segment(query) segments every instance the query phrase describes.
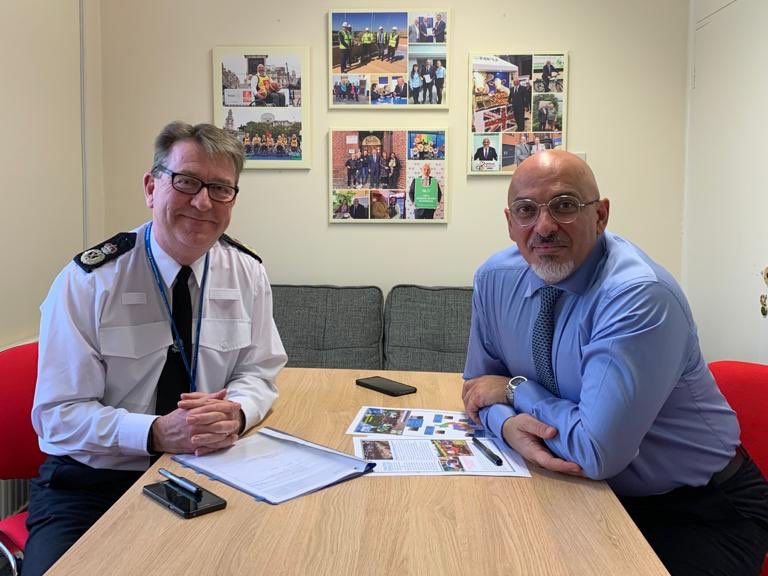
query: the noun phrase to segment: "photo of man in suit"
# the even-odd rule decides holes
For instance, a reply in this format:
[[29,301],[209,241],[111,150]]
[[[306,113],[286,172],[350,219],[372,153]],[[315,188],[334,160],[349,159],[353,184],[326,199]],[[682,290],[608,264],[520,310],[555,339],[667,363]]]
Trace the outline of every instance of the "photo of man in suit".
[[473,158],[474,160],[487,161],[493,161],[498,159],[496,149],[490,146],[490,139],[486,137],[482,140],[483,146],[477,149]]
[[369,163],[368,171],[370,178],[370,185],[377,188],[380,187],[381,164],[380,166],[381,159],[376,149],[374,149],[371,154],[368,158],[368,165]]
[[538,130],[544,131],[546,129],[548,114],[548,102],[540,102],[539,107],[537,112],[538,120]]
[[508,102],[512,105],[516,126],[516,131],[521,132],[525,132],[525,112],[526,104],[530,105],[530,101],[526,87],[520,85],[519,78],[513,78],[513,86],[509,93]]
[[528,142],[526,133],[520,136],[520,141],[515,147],[515,164],[520,165],[524,161],[532,154],[531,146]]
[[418,42],[422,43],[426,43],[430,41],[426,19],[421,17],[418,24]]
[[403,77],[401,76],[397,78],[397,83],[394,89],[394,95],[399,98],[408,98],[408,87]]
[[408,39],[409,43],[415,43],[419,41],[419,19],[415,17],[413,24],[409,25],[408,30]]
[[421,70],[421,75],[423,80],[422,91],[422,103],[427,103],[427,100],[432,105],[433,95],[433,90],[435,83],[435,67],[432,59],[427,59],[425,64]]
[[353,201],[352,206],[350,209],[350,214],[351,218],[356,219],[368,219],[368,209],[364,206],[360,204],[358,198],[354,198]]
[[389,37],[388,33],[385,31],[383,26],[379,26],[375,41],[376,45],[377,52],[379,60],[384,60],[387,53],[387,48]]
[[556,68],[552,64],[550,60],[547,60],[542,70],[542,80],[544,84],[544,91],[549,93],[549,84],[550,80],[556,73]]
[[436,43],[442,43],[446,42],[446,22],[442,18],[442,14],[437,12],[436,16],[436,20],[433,27],[433,31],[434,39]]

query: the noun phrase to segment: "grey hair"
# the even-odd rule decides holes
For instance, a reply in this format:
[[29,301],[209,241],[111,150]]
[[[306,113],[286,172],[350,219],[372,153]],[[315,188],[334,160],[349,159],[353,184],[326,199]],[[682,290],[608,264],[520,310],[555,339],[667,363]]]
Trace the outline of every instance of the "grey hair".
[[242,143],[230,133],[211,124],[204,123],[193,125],[179,121],[175,121],[165,126],[155,140],[154,158],[151,172],[154,176],[158,175],[160,166],[165,165],[173,145],[182,140],[191,140],[199,144],[210,158],[223,157],[231,159],[235,169],[236,182],[244,166],[244,151]]

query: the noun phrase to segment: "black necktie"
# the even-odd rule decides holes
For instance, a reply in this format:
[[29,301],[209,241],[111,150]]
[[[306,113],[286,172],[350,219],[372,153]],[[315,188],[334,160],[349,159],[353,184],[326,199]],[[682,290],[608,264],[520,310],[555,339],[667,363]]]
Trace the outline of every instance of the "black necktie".
[[552,354],[552,346],[554,331],[554,311],[555,305],[562,294],[562,290],[552,286],[546,286],[540,290],[540,296],[541,302],[539,314],[533,328],[532,339],[532,352],[538,383],[549,390],[553,394],[559,397],[559,388],[554,377],[551,358]]
[[[166,361],[157,385],[156,415],[165,415],[176,409],[181,393],[189,391],[189,377],[180,353],[175,344],[168,348]],[[173,287],[172,312],[172,318],[183,344],[187,362],[191,367],[192,341],[192,310],[191,299],[188,286],[188,280],[192,271],[190,267],[184,265],[178,273]]]

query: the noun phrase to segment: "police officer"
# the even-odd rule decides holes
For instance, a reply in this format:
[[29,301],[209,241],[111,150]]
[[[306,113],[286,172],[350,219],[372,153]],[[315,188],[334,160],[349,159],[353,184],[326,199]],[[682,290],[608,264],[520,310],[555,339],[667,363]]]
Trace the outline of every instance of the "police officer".
[[59,273],[41,307],[38,378],[31,417],[43,452],[49,455],[31,486],[28,523],[29,535],[23,569],[24,576],[42,574],[144,473],[154,456],[164,452],[206,454],[231,446],[239,435],[260,421],[267,413],[277,395],[275,378],[287,359],[273,320],[270,284],[259,257],[225,235],[238,191],[238,179],[244,163],[242,143],[225,131],[209,124],[189,125],[177,121],[165,127],[156,140],[153,166],[143,178],[145,203],[152,211],[152,219],[131,232],[121,233],[78,255]]

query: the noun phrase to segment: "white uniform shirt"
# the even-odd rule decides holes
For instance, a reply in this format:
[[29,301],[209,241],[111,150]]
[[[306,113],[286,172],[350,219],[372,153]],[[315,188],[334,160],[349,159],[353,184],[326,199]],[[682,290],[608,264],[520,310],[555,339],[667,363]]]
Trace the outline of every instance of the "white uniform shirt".
[[[38,375],[32,418],[42,452],[55,455],[66,455],[95,468],[146,470],[150,461],[146,447],[150,427],[155,417],[156,386],[173,339],[169,319],[147,259],[144,241],[146,224],[138,228],[135,248],[88,273],[71,261],[56,278],[41,308]],[[204,299],[197,372],[197,391],[210,393],[228,387],[227,398],[241,404],[248,429],[264,417],[277,396],[275,378],[287,359],[272,316],[271,288],[263,266],[251,256],[220,240],[209,250],[210,262]],[[172,282],[181,267],[156,244],[152,234],[152,250],[172,307]],[[204,257],[193,264],[189,284],[193,310],[193,341],[196,333],[200,289],[204,268]]]

